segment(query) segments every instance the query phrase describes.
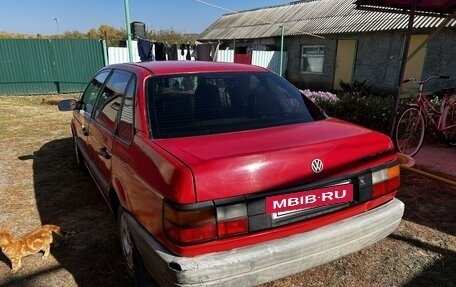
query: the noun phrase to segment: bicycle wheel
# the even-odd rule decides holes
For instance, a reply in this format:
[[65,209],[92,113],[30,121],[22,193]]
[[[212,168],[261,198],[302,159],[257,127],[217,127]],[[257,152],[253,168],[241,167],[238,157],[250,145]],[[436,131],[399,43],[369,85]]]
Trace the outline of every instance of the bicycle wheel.
[[420,111],[420,110],[414,107],[408,107],[401,113],[396,123],[395,127],[394,140],[397,150],[404,155],[413,156],[419,151],[422,145],[424,137],[425,129],[425,124],[423,116]]
[[455,106],[446,106],[444,110],[442,116],[443,122],[442,120],[442,125],[443,129],[442,132],[444,135],[447,142],[450,146],[456,146],[456,110]]

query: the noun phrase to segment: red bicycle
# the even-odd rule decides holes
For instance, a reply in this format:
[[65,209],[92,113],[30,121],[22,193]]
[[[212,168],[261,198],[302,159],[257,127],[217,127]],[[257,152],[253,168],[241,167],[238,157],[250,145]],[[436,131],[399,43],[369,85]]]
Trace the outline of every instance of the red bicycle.
[[423,88],[425,83],[432,79],[438,78],[443,79],[449,79],[449,76],[432,76],[424,80],[418,81],[414,78],[404,80],[403,83],[411,81],[419,85],[418,97],[416,103],[409,104],[399,115],[394,128],[394,140],[397,150],[401,153],[410,156],[414,156],[421,148],[424,138],[426,127],[431,126],[444,137],[447,143],[451,146],[456,146],[456,96],[453,89],[442,90],[443,96],[439,102],[441,106],[433,104],[429,98],[423,92]]

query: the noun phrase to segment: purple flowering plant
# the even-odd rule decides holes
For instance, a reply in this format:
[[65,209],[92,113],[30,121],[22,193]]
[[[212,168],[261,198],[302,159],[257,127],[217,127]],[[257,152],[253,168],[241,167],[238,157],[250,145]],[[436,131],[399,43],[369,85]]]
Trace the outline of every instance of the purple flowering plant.
[[335,103],[339,101],[339,98],[334,94],[329,92],[317,91],[311,91],[308,89],[304,89],[306,90],[300,90],[303,94],[315,103],[322,102],[320,101],[331,103]]

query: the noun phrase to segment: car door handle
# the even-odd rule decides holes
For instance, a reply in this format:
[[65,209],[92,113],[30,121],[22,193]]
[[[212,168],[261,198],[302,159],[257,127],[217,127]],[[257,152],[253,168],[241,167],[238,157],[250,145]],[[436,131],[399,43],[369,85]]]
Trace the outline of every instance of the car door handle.
[[88,129],[86,127],[82,127],[82,131],[84,136],[88,136],[89,134]]
[[102,147],[104,148],[101,148],[99,153],[106,159],[111,159],[111,156],[107,148],[106,147]]

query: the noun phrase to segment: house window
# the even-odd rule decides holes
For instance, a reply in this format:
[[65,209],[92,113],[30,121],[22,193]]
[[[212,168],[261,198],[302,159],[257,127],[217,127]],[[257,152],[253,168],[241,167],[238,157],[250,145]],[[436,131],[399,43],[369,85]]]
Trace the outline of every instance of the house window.
[[300,73],[313,73],[322,74],[323,70],[324,54],[324,50],[325,46],[321,45],[308,45],[304,46],[301,46],[301,62]]

